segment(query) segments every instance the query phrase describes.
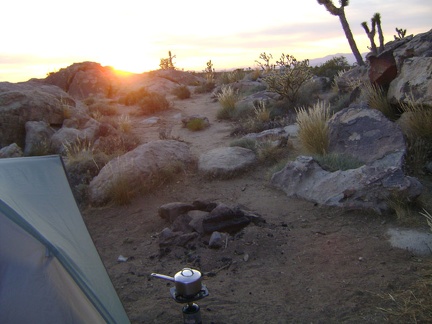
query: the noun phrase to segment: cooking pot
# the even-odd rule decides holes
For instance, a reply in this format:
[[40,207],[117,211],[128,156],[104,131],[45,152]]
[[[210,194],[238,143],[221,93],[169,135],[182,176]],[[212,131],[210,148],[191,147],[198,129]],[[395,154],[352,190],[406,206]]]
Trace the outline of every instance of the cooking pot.
[[171,281],[175,283],[176,294],[185,297],[192,297],[198,294],[202,289],[201,277],[201,273],[197,270],[189,268],[185,268],[180,271],[176,273],[174,277],[164,275],[160,274],[152,273],[151,276],[162,279]]

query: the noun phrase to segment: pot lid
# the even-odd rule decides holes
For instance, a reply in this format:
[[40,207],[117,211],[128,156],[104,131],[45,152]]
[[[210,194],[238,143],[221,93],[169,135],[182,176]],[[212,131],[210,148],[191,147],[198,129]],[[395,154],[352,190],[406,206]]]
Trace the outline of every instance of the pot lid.
[[197,270],[189,268],[184,268],[184,269],[176,273],[175,278],[174,276],[175,282],[179,282],[187,284],[189,283],[193,283],[200,280],[201,278],[201,273]]

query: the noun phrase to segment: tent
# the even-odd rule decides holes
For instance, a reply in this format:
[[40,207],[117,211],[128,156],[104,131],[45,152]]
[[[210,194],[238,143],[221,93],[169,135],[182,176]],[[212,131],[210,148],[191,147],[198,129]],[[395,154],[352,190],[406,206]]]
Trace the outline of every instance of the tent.
[[85,225],[71,190],[61,157],[57,156],[33,157],[0,159],[0,323],[129,323],[127,316]]

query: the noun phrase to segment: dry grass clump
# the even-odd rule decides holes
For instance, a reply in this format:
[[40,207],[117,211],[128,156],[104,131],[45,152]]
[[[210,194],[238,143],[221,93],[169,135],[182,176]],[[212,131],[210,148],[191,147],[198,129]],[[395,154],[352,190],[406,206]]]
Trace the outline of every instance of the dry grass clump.
[[392,106],[388,100],[387,95],[383,88],[370,82],[368,82],[362,85],[361,90],[362,95],[367,103],[369,107],[380,111],[384,116],[393,121],[397,119],[397,111]]
[[142,88],[132,91],[128,92],[127,94],[121,97],[118,101],[122,104],[129,106],[138,104],[142,99],[149,95],[149,91],[144,87],[140,87]]
[[329,105],[319,100],[312,108],[308,109],[304,107],[297,109],[297,123],[299,126],[299,131],[298,136],[301,143],[306,152],[311,154],[324,155],[328,152],[329,138],[328,121],[330,117],[329,109]]
[[239,99],[238,91],[234,90],[231,86],[223,86],[221,89],[221,94],[220,92],[217,96],[218,100],[222,107],[217,112],[217,118],[220,119],[231,119],[233,116],[235,111],[236,105]]
[[427,210],[423,208],[423,212],[420,212],[420,215],[424,216],[426,219],[426,220],[431,232],[432,232],[432,214],[427,211]]
[[258,155],[258,159],[261,164],[268,165],[272,165],[276,164],[286,157],[287,153],[286,147],[280,145],[276,145],[273,141],[269,140],[267,141],[259,142],[257,148]]
[[117,127],[121,132],[126,133],[130,133],[132,129],[132,123],[130,118],[129,115],[122,114],[122,115],[118,117],[117,123]]
[[416,104],[412,98],[408,103],[400,103],[400,106],[403,112],[403,120],[400,124],[405,135],[407,136],[408,148],[406,159],[406,165],[413,174],[421,174],[425,165],[430,159],[432,156],[432,107],[427,107],[420,104]]
[[244,71],[240,69],[236,69],[236,70],[228,72],[225,72],[221,73],[218,80],[219,84],[225,85],[228,84],[243,80],[245,76],[245,72]]
[[252,151],[257,152],[257,147],[258,145],[256,140],[249,138],[242,138],[233,141],[230,143],[230,147],[241,147],[252,150]]
[[432,267],[431,260],[423,259],[417,260],[416,268],[420,268],[416,272],[419,279],[409,288],[411,289],[398,290],[392,293],[377,295],[387,304],[383,307],[377,307],[386,317],[386,322],[393,323],[430,323],[432,316]]
[[168,110],[170,108],[170,104],[168,100],[167,100],[165,96],[158,93],[150,93],[150,94],[142,99],[139,103],[140,109],[140,113],[137,114],[149,114],[157,112],[162,111]]

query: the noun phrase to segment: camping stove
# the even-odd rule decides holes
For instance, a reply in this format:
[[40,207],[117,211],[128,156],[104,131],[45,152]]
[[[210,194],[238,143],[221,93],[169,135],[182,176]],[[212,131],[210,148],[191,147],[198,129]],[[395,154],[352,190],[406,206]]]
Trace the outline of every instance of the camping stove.
[[184,268],[173,277],[154,273],[150,275],[154,277],[170,281],[175,282],[175,287],[170,288],[170,293],[173,299],[178,303],[186,304],[182,309],[184,324],[201,324],[200,307],[194,302],[208,296],[209,294],[208,289],[201,282],[201,273],[197,270],[189,268]]

